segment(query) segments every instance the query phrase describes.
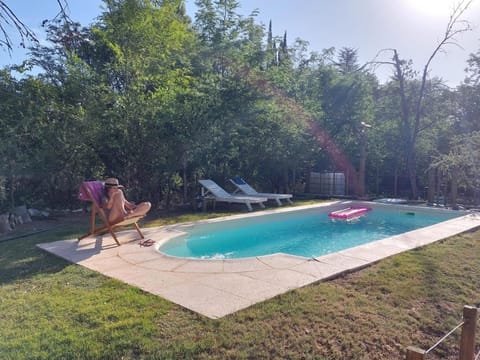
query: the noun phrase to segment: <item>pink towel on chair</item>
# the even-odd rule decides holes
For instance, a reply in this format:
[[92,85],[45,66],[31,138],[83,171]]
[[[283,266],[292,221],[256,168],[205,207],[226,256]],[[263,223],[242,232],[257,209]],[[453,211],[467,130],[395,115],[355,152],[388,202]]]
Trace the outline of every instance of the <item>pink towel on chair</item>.
[[99,206],[100,205],[101,205],[104,191],[104,187],[103,182],[99,181],[89,181],[87,182],[83,182],[81,187],[79,191],[78,198],[81,200],[87,201],[91,201],[91,199],[84,189],[84,187],[88,189]]

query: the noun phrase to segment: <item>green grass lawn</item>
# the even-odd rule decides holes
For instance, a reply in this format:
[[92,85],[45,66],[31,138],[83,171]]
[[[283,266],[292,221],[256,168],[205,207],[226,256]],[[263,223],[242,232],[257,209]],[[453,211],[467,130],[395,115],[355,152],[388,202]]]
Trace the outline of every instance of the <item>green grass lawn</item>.
[[[406,346],[413,345],[426,349],[461,321],[463,305],[480,305],[480,231],[463,234],[423,248],[391,257],[360,271],[336,279],[295,290],[218,320],[211,320],[163,299],[51,255],[37,248],[35,244],[76,237],[87,230],[88,221],[73,223],[26,237],[0,242],[0,359],[246,359],[404,359]],[[459,330],[429,355],[428,359],[458,359]],[[222,215],[211,214],[177,215],[150,221],[148,226]]]

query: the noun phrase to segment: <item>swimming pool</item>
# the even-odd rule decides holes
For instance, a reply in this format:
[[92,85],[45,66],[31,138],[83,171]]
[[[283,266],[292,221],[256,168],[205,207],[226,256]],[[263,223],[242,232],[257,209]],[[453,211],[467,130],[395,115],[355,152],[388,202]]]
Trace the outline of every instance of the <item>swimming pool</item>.
[[353,203],[343,203],[327,207],[317,207],[301,210],[289,211],[210,223],[186,227],[184,233],[161,245],[158,250],[167,255],[178,257],[204,259],[233,259],[253,257],[281,253],[305,257],[316,257],[335,252],[442,222],[465,214],[464,212],[414,207],[377,204],[367,204],[374,209],[355,221],[332,221],[328,216],[329,212],[351,206]]

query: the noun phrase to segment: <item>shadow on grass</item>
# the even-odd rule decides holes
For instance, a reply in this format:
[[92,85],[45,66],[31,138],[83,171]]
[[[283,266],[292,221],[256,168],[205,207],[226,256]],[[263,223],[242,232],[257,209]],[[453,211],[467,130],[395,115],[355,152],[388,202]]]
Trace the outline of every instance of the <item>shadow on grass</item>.
[[[64,218],[57,222],[48,225],[42,224],[37,224],[42,230],[32,231],[25,230],[1,239],[0,240],[0,286],[3,285],[29,279],[41,274],[53,274],[61,271],[73,263],[63,259],[37,247],[38,244],[47,243],[68,239],[74,239],[88,232],[90,218],[88,214],[86,215]],[[92,256],[92,252],[98,252],[102,247],[102,241],[98,240],[93,250],[85,251],[85,258]],[[155,226],[159,220],[158,215],[144,222],[141,227]],[[173,216],[173,223],[176,216]],[[97,225],[101,222],[97,221]]]
[[77,234],[81,233],[81,227],[76,224],[71,226],[58,228],[40,232],[39,233],[12,239],[8,241],[0,242],[0,285],[2,285],[20,280],[24,280],[35,276],[39,274],[51,273],[55,273],[60,271],[71,263],[52,255],[36,247],[36,244],[54,241],[61,239],[74,237]]

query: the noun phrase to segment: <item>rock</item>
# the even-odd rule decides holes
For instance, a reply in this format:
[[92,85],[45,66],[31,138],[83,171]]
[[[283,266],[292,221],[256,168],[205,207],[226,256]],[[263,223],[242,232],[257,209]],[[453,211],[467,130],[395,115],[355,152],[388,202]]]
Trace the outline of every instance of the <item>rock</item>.
[[45,211],[37,210],[39,209],[29,208],[28,211],[29,215],[35,217],[49,217],[49,212]]
[[25,223],[32,222],[32,220],[26,206],[24,205],[20,206],[19,206],[14,209],[14,212],[17,217],[20,217],[20,220],[17,220],[17,224],[20,221],[21,224]]
[[15,229],[16,225],[16,221],[15,216],[13,213],[9,213],[8,216],[8,221],[12,230]]
[[11,231],[12,229],[10,225],[9,218],[9,214],[3,214],[1,215],[0,216],[0,233],[5,233]]

